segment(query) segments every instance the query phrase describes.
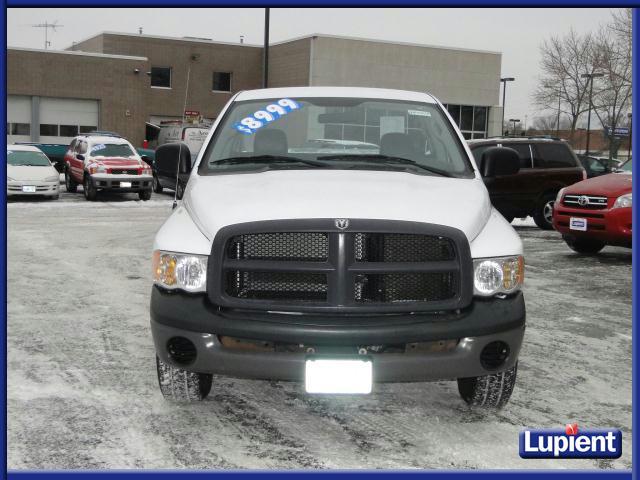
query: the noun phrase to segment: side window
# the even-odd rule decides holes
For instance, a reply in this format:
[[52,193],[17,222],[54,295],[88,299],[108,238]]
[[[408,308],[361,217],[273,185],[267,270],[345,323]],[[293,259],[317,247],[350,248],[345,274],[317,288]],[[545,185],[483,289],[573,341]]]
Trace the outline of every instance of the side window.
[[568,146],[568,145],[560,143],[540,143],[535,145],[536,154],[534,160],[536,168],[558,168],[577,167],[576,162]]
[[528,168],[532,168],[532,161],[530,148],[529,144],[521,143],[513,143],[511,144],[504,144],[503,147],[508,147],[513,149],[517,152],[520,159],[520,169]]
[[78,154],[82,154],[84,155],[87,151],[87,142],[85,141],[82,141],[78,142],[78,148],[77,152]]

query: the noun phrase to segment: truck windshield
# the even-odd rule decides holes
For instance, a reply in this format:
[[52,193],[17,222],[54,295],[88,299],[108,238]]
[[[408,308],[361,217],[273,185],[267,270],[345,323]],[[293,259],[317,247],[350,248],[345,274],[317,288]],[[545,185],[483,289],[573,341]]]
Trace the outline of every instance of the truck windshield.
[[341,169],[400,170],[418,174],[468,178],[473,178],[473,170],[459,139],[439,106],[435,104],[377,99],[339,98],[275,98],[234,103],[222,120],[199,166],[198,173],[202,175],[246,171],[261,171],[269,169]]
[[91,147],[90,153],[91,157],[130,157],[135,155],[131,148],[126,144],[96,144]]
[[15,166],[50,166],[51,164],[48,158],[43,153],[30,151],[17,151],[7,150],[7,164]]

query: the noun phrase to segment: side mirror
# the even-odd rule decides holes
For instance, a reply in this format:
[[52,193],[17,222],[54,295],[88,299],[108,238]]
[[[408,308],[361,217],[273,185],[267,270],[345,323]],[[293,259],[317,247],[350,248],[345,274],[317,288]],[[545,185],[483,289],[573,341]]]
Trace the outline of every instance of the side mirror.
[[85,161],[83,160],[85,160],[85,156],[82,154],[77,154],[76,157],[79,160]]
[[187,145],[180,142],[168,143],[156,148],[155,159],[156,164],[164,171],[174,171],[181,174],[188,174],[191,170],[191,154]]
[[518,153],[513,149],[506,147],[491,147],[482,154],[480,170],[483,177],[491,177],[511,175],[518,173],[520,169],[520,161]]

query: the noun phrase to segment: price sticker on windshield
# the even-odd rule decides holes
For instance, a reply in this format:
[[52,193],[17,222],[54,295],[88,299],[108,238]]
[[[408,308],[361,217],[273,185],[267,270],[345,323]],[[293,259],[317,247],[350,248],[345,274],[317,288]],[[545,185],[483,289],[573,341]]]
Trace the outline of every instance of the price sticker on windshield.
[[292,111],[300,109],[301,105],[292,99],[284,98],[274,103],[267,105],[262,109],[243,119],[233,125],[236,130],[244,134],[253,134],[262,127],[276,120]]
[[102,150],[106,148],[106,145],[102,144],[97,144],[99,145],[95,145],[91,150],[92,153],[98,151]]

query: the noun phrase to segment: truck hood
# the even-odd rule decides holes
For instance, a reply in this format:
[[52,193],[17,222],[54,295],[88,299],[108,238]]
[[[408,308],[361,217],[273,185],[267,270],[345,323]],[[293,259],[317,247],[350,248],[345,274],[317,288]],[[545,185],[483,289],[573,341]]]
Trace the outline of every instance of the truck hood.
[[24,181],[28,180],[33,181],[43,181],[48,177],[57,176],[59,175],[53,166],[25,166],[7,165],[7,176],[19,181]]
[[580,194],[597,195],[609,197],[616,197],[628,193],[632,191],[632,173],[622,172],[620,173],[613,173],[596,177],[576,183],[567,188],[564,193],[575,194]]
[[211,241],[219,229],[227,225],[262,220],[316,218],[349,218],[403,220],[439,224],[454,227],[464,232],[470,241],[476,237],[487,222],[491,212],[490,200],[483,182],[478,179],[460,179],[421,175],[399,172],[327,170],[323,171],[291,170],[209,176],[191,175],[183,202],[196,224],[206,237]]
[[103,157],[98,156],[94,157],[91,157],[90,162],[100,165],[103,165],[107,167],[130,168],[138,168],[143,166],[142,160],[136,158],[118,157]]

